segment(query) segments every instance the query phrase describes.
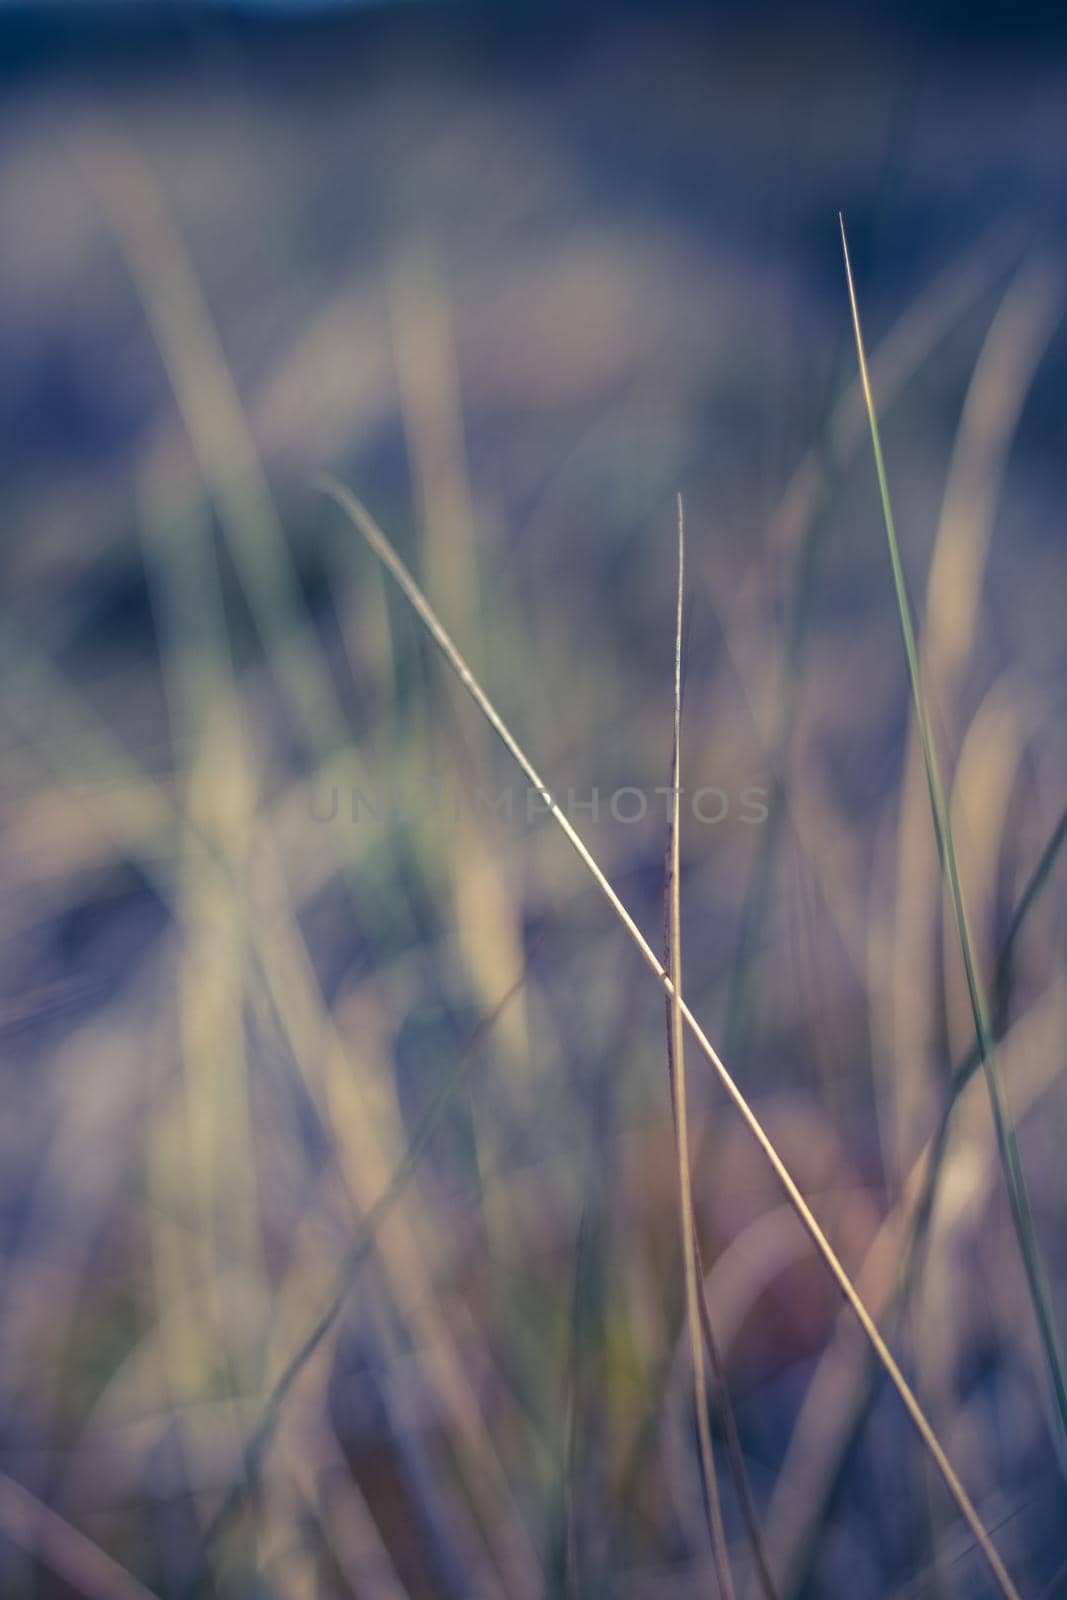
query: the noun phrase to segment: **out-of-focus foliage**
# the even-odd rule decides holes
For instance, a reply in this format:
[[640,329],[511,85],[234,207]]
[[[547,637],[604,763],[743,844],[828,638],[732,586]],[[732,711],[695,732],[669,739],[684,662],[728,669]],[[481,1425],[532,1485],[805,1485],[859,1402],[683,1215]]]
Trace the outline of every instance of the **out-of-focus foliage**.
[[[182,15],[181,47],[29,49],[0,108],[0,457],[6,529],[0,553],[0,1029],[6,1105],[0,1149],[0,1589],[6,1595],[131,1592],[306,1595],[696,1595],[712,1583],[694,1437],[662,997],[489,733],[316,479],[326,469],[353,486],[388,531],[655,946],[660,944],[672,709],[675,493],[687,496],[689,576],[680,883],[687,993],[891,1339],[1020,1588],[1036,1594],[1067,1556],[1047,1382],[979,1078],[937,1144],[953,1070],[972,1054],[973,1020],[937,856],[850,334],[835,214],[848,217],[902,549],[960,869],[1055,1308],[1065,1303],[1063,874],[1053,854],[994,984],[1011,917],[1067,802],[1064,684],[1065,79],[1053,32],[1007,53],[955,35],[679,11],[522,23],[419,13],[251,33]],[[983,1570],[757,1152],[694,1056],[688,1071],[695,1214],[748,1477],[783,1594],[982,1593]],[[339,1312],[278,1405],[246,1496],[233,1492],[279,1376],[342,1288]],[[892,1298],[933,1139],[940,1181],[902,1316]],[[739,1587],[752,1561],[718,1435],[725,1526]]]

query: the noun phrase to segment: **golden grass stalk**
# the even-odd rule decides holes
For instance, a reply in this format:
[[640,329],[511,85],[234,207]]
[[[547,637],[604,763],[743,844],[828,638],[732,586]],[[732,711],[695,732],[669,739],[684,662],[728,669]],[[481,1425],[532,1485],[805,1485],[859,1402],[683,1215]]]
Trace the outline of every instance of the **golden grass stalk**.
[[[766,1600],[777,1600],[777,1592],[751,1491],[722,1361],[708,1305],[699,1236],[692,1207],[691,1163],[688,1138],[683,1020],[674,995],[667,999],[667,1048],[678,1159],[683,1235],[687,1321],[691,1340],[703,1345],[699,1356],[693,1352],[694,1393],[698,1411],[698,1433],[704,1477],[714,1470],[710,1433],[705,1446],[707,1399],[703,1354],[705,1350],[712,1369],[728,1461],[759,1581]],[[675,646],[674,722],[671,777],[672,806],[668,834],[666,866],[666,951],[668,971],[677,996],[681,990],[680,876],[681,725],[685,536],[684,501],[678,494],[678,585]],[[727,1594],[730,1577],[716,1485],[712,1479],[713,1502],[707,1506],[714,1547],[722,1542],[722,1562],[715,1556],[722,1590]],[[693,1326],[690,1286],[695,1294],[699,1332]]]
[[670,977],[596,860],[484,690],[413,577],[380,528],[357,498],[335,478],[325,475],[319,479],[322,488],[347,515],[392,577],[494,731],[546,806],[662,988],[671,997],[702,1054],[706,1057],[773,1171],[806,1232],[854,1314],[903,1403],[909,1418],[982,1552],[1001,1592],[1012,1600],[1019,1600],[1018,1593],[982,1522],[917,1399],[848,1274],[765,1129],[683,997],[676,993]]
[[693,1392],[705,1505],[718,1584],[723,1600],[733,1600],[734,1590],[717,1481],[708,1413],[708,1398],[699,1302],[702,1291],[698,1278],[688,1139],[688,1124],[683,1022],[681,1013],[680,836],[682,665],[685,564],[685,528],[683,499],[678,495],[678,550],[673,735],[671,779],[671,808],[667,852],[667,965],[671,987],[667,1008],[667,1041],[674,1116],[687,1323],[692,1365]]

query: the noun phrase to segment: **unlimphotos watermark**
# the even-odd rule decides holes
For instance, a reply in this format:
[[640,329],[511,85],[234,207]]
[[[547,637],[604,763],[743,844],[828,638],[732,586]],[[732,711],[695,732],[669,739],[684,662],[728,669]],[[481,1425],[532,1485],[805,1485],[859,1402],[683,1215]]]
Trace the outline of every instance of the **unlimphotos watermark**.
[[[656,786],[651,790],[630,784],[609,790],[600,789],[551,791],[530,786],[524,789],[506,788],[494,793],[477,787],[469,791],[436,777],[383,790],[331,785],[309,794],[309,815],[315,823],[394,823],[427,814],[447,820],[496,818],[507,823],[518,821],[529,826],[555,808],[573,822],[638,825],[651,816],[665,822],[670,820],[674,791],[668,786]],[[678,791],[683,811],[703,826],[716,826],[731,819],[749,826],[763,824],[769,817],[769,791],[764,785],[748,784],[734,792],[713,784]]]

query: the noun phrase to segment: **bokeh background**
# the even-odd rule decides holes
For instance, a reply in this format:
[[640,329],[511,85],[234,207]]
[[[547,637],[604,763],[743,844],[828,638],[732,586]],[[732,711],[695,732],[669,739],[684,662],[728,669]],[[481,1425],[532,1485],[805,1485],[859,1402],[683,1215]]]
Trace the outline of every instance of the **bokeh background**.
[[[551,821],[526,814],[525,785],[319,478],[327,470],[356,491],[413,569],[653,944],[660,947],[672,709],[676,494],[685,495],[689,568],[683,782],[722,796],[683,813],[681,890],[686,993],[884,1326],[1024,1595],[1051,1595],[1067,1553],[1065,1494],[1045,1371],[980,1077],[958,1097],[925,1236],[894,1299],[928,1151],[975,1030],[938,864],[849,322],[836,213],[845,214],[959,862],[1055,1306],[1067,1311],[1064,892],[1056,829],[1067,800],[1066,666],[1067,52],[1056,15],[883,9],[164,6],[0,6],[0,739],[0,1046],[4,1062],[0,1197],[0,1588],[4,1596],[686,1596],[715,1592],[695,1448],[662,995]],[[984,1596],[988,1573],[757,1150],[699,1057],[689,1061],[693,1176],[708,1295],[754,1501],[782,1596]],[[738,1592],[758,1592],[740,1507],[719,1449],[726,1530]],[[608,799],[625,785],[653,798],[636,822],[613,816]]]

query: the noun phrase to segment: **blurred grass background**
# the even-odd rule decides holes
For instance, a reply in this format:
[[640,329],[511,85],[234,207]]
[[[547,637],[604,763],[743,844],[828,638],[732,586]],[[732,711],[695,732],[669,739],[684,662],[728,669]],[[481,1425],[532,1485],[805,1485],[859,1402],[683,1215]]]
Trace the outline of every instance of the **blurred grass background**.
[[[1057,1430],[982,1084],[969,1081],[945,1138],[929,1231],[893,1310],[910,1206],[975,1027],[939,865],[855,363],[835,213],[846,213],[908,582],[957,853],[1054,1305],[1065,1303],[1064,901],[1056,831],[1067,797],[1063,403],[1066,60],[1056,30],[993,35],[864,18],[641,8],[572,18],[419,11],[265,28],[182,11],[160,45],[115,32],[15,34],[0,103],[0,446],[7,531],[0,555],[0,919],[5,1110],[0,1178],[0,1588],[5,1595],[667,1596],[714,1592],[692,1416],[662,998],[517,776],[315,476],[335,472],[382,522],[556,793],[601,806],[573,816],[653,945],[662,938],[665,807],[621,823],[607,798],[670,783],[676,492],[688,505],[685,785],[721,789],[728,813],[712,825],[683,808],[680,885],[687,995],[875,1310],[1023,1593],[1046,1594],[1067,1556]],[[987,1576],[758,1153],[695,1056],[688,1066],[694,1210],[746,1468],[782,1595],[984,1595]],[[341,1288],[340,1312],[284,1395],[263,1451],[244,1458],[280,1375]],[[739,1592],[752,1571],[738,1502],[722,1470],[723,1517]],[[743,820],[747,788],[765,792],[767,820]]]

